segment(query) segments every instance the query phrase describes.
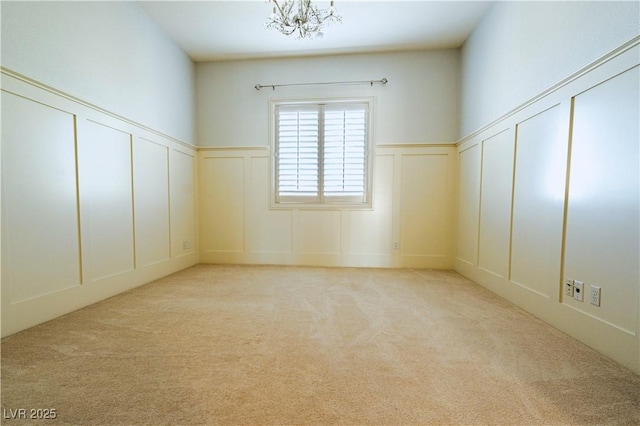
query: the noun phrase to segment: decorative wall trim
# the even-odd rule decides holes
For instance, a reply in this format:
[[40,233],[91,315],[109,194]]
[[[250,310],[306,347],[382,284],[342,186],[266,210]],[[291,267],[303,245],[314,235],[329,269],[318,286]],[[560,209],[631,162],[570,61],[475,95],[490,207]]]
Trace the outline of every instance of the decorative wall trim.
[[584,67],[558,82],[552,85],[548,88],[502,115],[484,126],[469,134],[460,138],[455,145],[460,145],[476,137],[485,131],[512,116],[536,103],[536,102],[576,80],[598,67],[609,61],[640,44],[640,34],[622,45],[592,62]]
[[[386,146],[375,150],[376,166],[374,179],[378,179],[378,192],[374,194],[374,208],[364,210],[335,206],[306,210],[298,208],[269,209],[269,181],[265,180],[269,172],[269,147],[212,147],[199,150],[198,155],[200,175],[200,220],[202,237],[200,262],[205,263],[271,264],[366,267],[451,268],[453,264],[453,249],[448,243],[439,248],[436,243],[422,244],[401,229],[412,227],[410,223],[403,224],[403,212],[423,211],[425,216],[409,215],[407,221],[422,223],[427,216],[439,221],[440,226],[431,228],[420,225],[413,234],[423,232],[425,240],[440,241],[444,235],[453,237],[454,189],[456,174],[455,144],[443,146],[423,145]],[[403,183],[414,181],[404,173],[403,159],[423,159],[429,163],[435,157],[440,158],[438,170],[428,172],[430,186],[441,184],[448,189],[442,201],[446,206],[435,209],[432,204],[403,196]],[[236,216],[221,214],[219,205],[211,202],[211,190],[223,197],[218,203],[239,205]],[[227,175],[209,174],[214,160],[221,160]],[[404,172],[411,173],[422,165],[412,162],[413,166]],[[369,245],[363,245],[362,238],[368,239]],[[441,208],[446,209],[446,214],[438,214]],[[378,199],[387,200],[382,205]]]
[[202,152],[207,152],[230,151],[268,151],[269,147],[265,145],[263,146],[230,146],[208,147],[201,147],[197,148],[197,151]]
[[[33,111],[27,106],[33,105],[60,113],[51,117],[34,114],[37,120],[32,128],[51,133],[51,129],[66,128],[66,136],[53,138],[66,140],[66,150],[59,155],[37,156],[39,174],[43,165],[53,161],[59,168],[73,174],[73,183],[65,187],[58,185],[57,197],[64,199],[66,204],[73,204],[73,214],[55,215],[45,211],[41,213],[55,218],[55,223],[45,224],[50,229],[62,229],[60,217],[71,218],[75,222],[68,227],[75,230],[78,236],[65,239],[56,237],[46,256],[38,255],[41,260],[55,261],[58,252],[69,253],[76,245],[78,250],[67,263],[77,270],[77,275],[63,271],[56,271],[46,276],[24,277],[10,277],[3,272],[2,289],[2,337],[6,336],[97,302],[199,263],[197,235],[197,178],[196,147],[139,124],[11,71],[0,67],[2,103],[19,100],[20,104],[7,103],[7,113],[12,110],[12,119],[3,124],[3,148],[21,146],[22,120],[13,120],[16,116],[30,118]],[[98,140],[93,133],[96,129],[109,131],[104,144],[112,147],[113,135],[118,135],[117,142],[126,142],[126,146],[119,145],[117,156],[118,164],[127,166],[118,169],[118,176],[130,182],[126,186],[131,193],[119,198],[118,204],[121,209],[132,208],[130,219],[122,219],[124,238],[112,238],[109,234],[101,239],[118,249],[131,247],[133,251],[130,261],[97,271],[91,266],[102,261],[93,233],[87,226],[94,218],[91,198],[96,196],[92,187],[89,195],[82,189],[86,183],[91,184],[90,172],[93,160],[85,154],[101,149],[91,142]],[[137,234],[136,218],[147,201],[136,198],[137,188],[133,185],[136,165],[134,151],[139,140],[164,148],[164,155],[143,167],[165,172],[167,181],[159,197],[166,197],[167,221],[160,224],[166,231],[169,257],[142,264],[138,260],[138,242],[143,240],[155,242]],[[35,246],[21,237],[14,237],[3,243],[3,256],[16,246],[24,254],[26,245]],[[34,161],[20,151],[11,158],[12,167],[22,169]],[[54,146],[40,133],[32,139],[44,142],[26,152],[38,153]],[[143,219],[157,215],[156,204],[149,202],[145,213],[139,216]],[[28,280],[32,285],[12,299],[11,287],[23,285]],[[19,228],[31,218],[20,216],[15,222]],[[46,232],[31,232],[31,237],[41,239]],[[29,270],[23,263],[32,261],[28,256],[23,256],[22,270]],[[54,287],[42,284],[55,279],[60,283]],[[193,204],[192,208],[184,210],[184,199]],[[192,187],[191,192],[183,191],[185,181]],[[39,178],[46,179],[47,170],[43,170]],[[143,185],[139,192],[145,193]],[[12,182],[2,182],[6,186]]]
[[458,143],[454,142],[424,142],[420,143],[400,143],[396,144],[392,143],[378,144],[374,146],[375,148],[386,149],[397,149],[420,148],[450,147],[454,146]]
[[[573,269],[568,269],[566,245],[570,194],[570,172],[577,169],[572,157],[571,146],[577,124],[574,106],[579,97],[613,82],[628,72],[636,76],[639,69],[640,35],[519,106],[515,109],[458,142],[457,149],[459,156],[475,147],[484,148],[484,143],[507,128],[515,139],[515,153],[512,159],[506,144],[501,152],[504,156],[494,157],[501,165],[512,164],[511,213],[509,236],[500,237],[500,243],[509,240],[508,274],[497,274],[481,262],[480,233],[458,231],[458,244],[454,270],[571,336],[636,372],[640,372],[640,366],[637,282],[616,280],[614,285],[596,277],[584,267],[594,260],[580,253],[574,255]],[[483,152],[477,158],[469,159],[473,163],[459,164],[458,192],[464,196],[457,205],[469,207],[459,225],[466,231],[483,216],[481,208],[485,183],[481,170],[488,164]],[[579,278],[589,283],[607,284],[609,303],[595,308],[586,300],[577,303],[571,297],[565,297],[563,285],[566,277]],[[537,202],[535,211],[525,217],[517,212],[517,193],[529,194],[530,185],[517,186],[517,170],[522,182],[547,180],[562,193],[548,193],[545,188],[535,200],[546,199],[546,207]],[[627,100],[633,99],[633,91],[622,89],[638,86],[635,79],[636,86],[617,86],[606,105],[602,107],[603,97],[593,95],[588,107],[595,111],[595,105],[604,108],[615,103],[622,92]],[[530,158],[527,146],[543,151],[542,140],[552,141],[558,152],[552,152],[554,174],[548,177],[550,157]],[[540,278],[531,269],[521,268],[517,274],[514,268],[516,256],[521,264],[530,265],[537,257],[547,268]],[[528,229],[517,255],[514,249],[516,216],[520,216],[519,229]],[[637,118],[630,112],[625,117],[624,125],[606,123],[609,127],[617,129],[637,126]],[[625,155],[622,149],[603,143],[603,152],[611,151],[620,158]],[[502,210],[491,209],[486,216],[495,221],[501,217]],[[542,166],[531,171],[519,165],[519,158],[522,164],[535,162]],[[618,315],[622,308],[616,302],[623,299],[634,301],[625,307],[624,315]],[[543,243],[537,243],[529,237],[535,232],[542,233]],[[537,221],[549,225],[540,230],[531,228]],[[584,220],[576,229],[579,234],[586,228]],[[597,209],[599,201],[592,197],[589,202]],[[484,248],[487,252],[496,253],[494,246]],[[542,115],[551,110],[558,117]],[[609,167],[615,168],[618,163],[610,160]],[[479,248],[475,253],[470,250],[475,244]],[[615,249],[623,252],[626,247],[620,246]],[[469,261],[473,254],[478,255],[474,261]],[[495,183],[486,181],[488,189]],[[610,139],[622,140],[613,134]],[[595,126],[585,126],[591,132]],[[587,120],[592,124],[594,114]],[[504,261],[507,254],[499,254]]]
[[637,338],[638,334],[634,330],[630,330],[621,326],[606,320],[598,317],[576,307],[565,303],[562,303],[563,307],[585,316],[589,317],[590,319],[595,321],[605,326],[610,327],[627,335]]
[[[374,149],[408,149],[415,148],[419,149],[424,148],[436,148],[440,147],[449,148],[453,146],[456,146],[457,142],[435,142],[431,143],[400,143],[396,144],[390,143],[380,144],[374,145]],[[269,151],[270,147],[266,145],[262,146],[228,146],[198,147],[197,152],[213,152],[236,151]]]
[[33,86],[81,105],[126,123],[164,138],[193,150],[198,150],[197,146],[178,139],[120,115],[55,88],[2,66],[0,66],[0,73],[16,79]]

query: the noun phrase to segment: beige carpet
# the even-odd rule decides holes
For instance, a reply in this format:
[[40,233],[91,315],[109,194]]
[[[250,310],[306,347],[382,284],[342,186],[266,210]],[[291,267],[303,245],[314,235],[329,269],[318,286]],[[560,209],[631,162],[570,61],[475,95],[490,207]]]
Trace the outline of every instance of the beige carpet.
[[[212,266],[200,265],[2,340],[2,417],[19,408],[56,409],[56,419],[41,424],[117,425],[276,424],[507,424],[640,424],[640,377],[455,273],[442,271],[251,266]],[[21,423],[4,418],[3,424]]]

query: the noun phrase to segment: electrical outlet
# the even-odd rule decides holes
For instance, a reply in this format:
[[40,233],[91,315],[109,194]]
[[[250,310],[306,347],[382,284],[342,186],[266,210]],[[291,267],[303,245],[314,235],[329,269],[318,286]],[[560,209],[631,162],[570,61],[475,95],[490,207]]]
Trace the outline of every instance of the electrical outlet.
[[573,297],[574,295],[574,280],[570,279],[565,279],[564,293],[566,296]]
[[597,286],[591,285],[590,287],[591,291],[590,296],[590,302],[591,304],[596,306],[600,306],[601,290],[601,288]]
[[394,248],[394,250],[399,250],[399,242],[395,241],[393,246]]
[[574,280],[574,291],[573,298],[578,301],[583,301],[583,293],[584,283],[580,281],[576,280]]

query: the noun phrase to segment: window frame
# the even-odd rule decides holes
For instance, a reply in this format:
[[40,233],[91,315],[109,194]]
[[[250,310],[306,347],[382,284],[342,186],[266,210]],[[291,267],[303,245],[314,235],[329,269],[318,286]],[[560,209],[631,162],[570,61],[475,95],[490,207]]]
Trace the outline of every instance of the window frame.
[[[274,99],[270,100],[269,114],[270,180],[269,196],[271,209],[331,209],[368,210],[372,209],[373,201],[372,179],[373,175],[374,141],[373,122],[375,103],[373,97],[356,97],[354,98],[324,98],[302,99]],[[330,105],[335,106],[342,104],[348,105],[359,104],[367,104],[365,155],[364,190],[364,201],[356,200],[351,196],[332,196],[325,199],[322,193],[322,177],[318,177],[319,181],[318,186],[319,192],[318,196],[287,196],[280,198],[278,192],[278,164],[277,137],[278,123],[277,108],[281,106],[290,107],[300,106],[301,108],[313,106]],[[324,149],[324,139],[319,143],[319,167],[323,169]],[[322,134],[324,129],[319,127],[318,133]],[[319,126],[322,126],[322,120],[319,118]]]

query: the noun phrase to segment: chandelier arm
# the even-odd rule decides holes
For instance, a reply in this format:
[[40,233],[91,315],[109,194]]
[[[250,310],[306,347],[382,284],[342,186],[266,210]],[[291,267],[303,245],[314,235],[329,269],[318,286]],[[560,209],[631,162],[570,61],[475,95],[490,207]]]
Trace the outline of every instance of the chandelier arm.
[[[270,0],[274,3],[279,13],[276,17],[275,22],[282,26],[295,27],[289,23],[289,16],[293,7],[293,2],[289,0],[285,0],[284,5],[281,7],[277,0]],[[285,34],[290,35],[291,33]]]
[[[272,1],[275,5],[275,6],[278,10],[281,16],[287,16],[288,14],[288,13],[285,15],[285,14],[282,9],[280,5],[277,0],[269,0]],[[285,8],[287,4],[285,1]]]
[[323,10],[320,10],[316,7],[312,7],[310,11],[310,12],[313,16],[319,23],[323,22],[326,18],[322,18],[323,12],[327,12]]
[[294,8],[295,4],[296,3],[292,0],[286,0],[285,13],[286,19],[287,17],[287,22],[289,22],[289,18],[292,16],[290,16]]
[[275,8],[278,10],[279,14],[269,20],[266,25],[269,28],[273,28],[277,30],[283,34],[288,36],[292,34],[297,30],[296,26],[289,23],[289,15],[293,6],[293,2],[286,0],[284,5],[282,6],[275,0],[270,0],[275,4]]
[[288,26],[290,25],[286,26],[292,29],[286,31],[285,27],[283,27],[279,28],[279,30],[282,34],[289,35],[293,34],[298,29],[294,26]]
[[317,13],[318,11],[316,6],[312,5],[310,0],[301,0],[303,1],[305,5],[304,10],[304,18],[305,22],[309,22],[310,18],[312,17],[316,19],[318,18]]

